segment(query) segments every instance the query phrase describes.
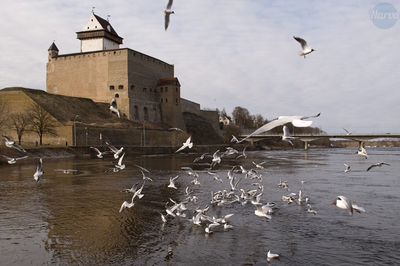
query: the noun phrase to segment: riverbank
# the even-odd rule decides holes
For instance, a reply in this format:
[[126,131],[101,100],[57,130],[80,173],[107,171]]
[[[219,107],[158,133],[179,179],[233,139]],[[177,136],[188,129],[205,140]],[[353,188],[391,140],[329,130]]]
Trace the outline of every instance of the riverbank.
[[[14,149],[9,148],[2,146],[4,147],[0,147],[0,154],[3,155],[14,158],[15,157],[21,157],[26,155],[30,158],[62,158],[85,157],[96,157],[96,152],[89,147],[83,147],[79,146],[75,147],[38,147],[26,148],[26,154],[23,154],[18,151]],[[141,155],[168,154],[173,154],[180,147],[145,147],[129,146],[124,148],[124,150],[127,154],[140,156]],[[228,145],[222,144],[216,145],[196,145],[191,149],[185,149],[180,153],[203,153],[207,152],[209,153],[213,153],[217,150],[224,151]],[[104,146],[99,148],[101,151],[108,150],[108,147]],[[3,158],[0,163],[6,163],[6,159]]]

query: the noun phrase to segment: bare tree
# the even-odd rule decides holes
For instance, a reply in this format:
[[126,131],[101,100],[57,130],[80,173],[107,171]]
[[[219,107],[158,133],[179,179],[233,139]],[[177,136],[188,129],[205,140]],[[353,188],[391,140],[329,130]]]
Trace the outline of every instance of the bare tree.
[[43,135],[46,135],[57,136],[56,127],[56,120],[44,109],[39,105],[37,103],[33,103],[30,107],[28,111],[30,113],[31,121],[31,131],[35,132],[38,135],[39,139],[39,144],[42,145],[42,141]]
[[240,106],[236,107],[235,107],[232,113],[232,116],[236,125],[240,127],[247,127],[252,126],[252,120],[251,120],[249,111],[245,108],[239,107]]
[[10,121],[9,123],[11,128],[16,131],[18,138],[18,144],[21,145],[21,140],[23,135],[28,131],[29,131],[29,127],[31,124],[31,118],[29,114],[27,113],[15,113],[10,116]]

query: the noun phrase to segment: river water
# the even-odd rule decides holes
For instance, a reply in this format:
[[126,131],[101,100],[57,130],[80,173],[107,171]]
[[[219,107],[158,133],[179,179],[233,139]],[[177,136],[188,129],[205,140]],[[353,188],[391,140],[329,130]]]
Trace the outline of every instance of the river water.
[[[365,159],[355,154],[356,150],[349,149],[320,149],[284,151],[265,151],[247,152],[247,158],[235,159],[236,155],[223,158],[213,171],[218,173],[223,182],[216,181],[204,170],[212,157],[207,157],[199,163],[192,163],[199,154],[186,153],[182,154],[147,156],[125,156],[126,170],[104,173],[111,166],[112,157],[85,159],[43,159],[44,176],[37,184],[33,178],[37,160],[22,160],[13,165],[2,164],[0,184],[0,251],[1,265],[391,265],[398,265],[400,258],[400,185],[399,170],[400,150],[391,148],[367,148],[369,158]],[[277,207],[270,220],[254,215],[255,208],[253,204],[228,203],[218,206],[211,204],[211,192],[230,188],[227,172],[235,165],[241,165],[248,170],[263,161],[264,169],[256,169],[262,176],[262,181],[243,177],[237,187],[245,190],[258,189],[251,183],[260,182],[264,187],[260,203],[275,202]],[[208,204],[210,208],[206,215],[217,218],[229,214],[234,214],[227,222],[234,228],[225,230],[222,225],[212,228],[213,233],[205,234],[205,224],[198,226],[190,221],[196,208],[205,208]],[[142,173],[134,164],[142,166],[151,171],[147,174],[154,182],[146,182],[143,190],[144,198],[134,200],[136,206],[119,213],[122,201],[130,201],[131,195],[120,191],[137,183],[142,184]],[[170,217],[163,225],[160,213],[166,213],[165,204],[171,200],[182,203],[187,197],[185,190],[188,186],[198,199],[196,204],[192,202],[187,203],[186,217]],[[286,180],[291,192],[298,193],[301,189],[309,198],[309,202],[317,214],[308,213],[306,204],[287,203],[281,197],[290,193],[277,185]],[[355,213],[351,217],[347,211],[331,205],[338,195],[343,195],[366,209],[365,213]],[[195,179],[180,168],[184,166],[194,168],[201,186],[190,182]],[[382,161],[390,164],[367,171],[368,165]],[[170,177],[178,176],[176,190],[168,187]],[[280,259],[267,260],[267,250],[280,254]],[[77,169],[74,173],[65,174],[54,169]],[[351,165],[351,171],[345,174],[343,163]],[[234,178],[238,179],[245,174],[235,173]]]

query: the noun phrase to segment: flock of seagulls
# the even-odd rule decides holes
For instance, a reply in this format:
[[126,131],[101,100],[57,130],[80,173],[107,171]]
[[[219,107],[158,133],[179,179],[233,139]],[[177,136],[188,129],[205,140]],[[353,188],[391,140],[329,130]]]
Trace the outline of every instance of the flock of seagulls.
[[[195,226],[203,228],[205,235],[213,234],[219,227],[223,231],[234,230],[234,225],[230,222],[234,214],[230,213],[217,216],[209,215],[210,205],[221,206],[228,206],[232,204],[239,204],[243,206],[253,206],[255,216],[266,220],[273,220],[274,213],[280,209],[275,202],[263,202],[264,192],[263,178],[266,173],[265,165],[266,161],[256,162],[252,160],[253,167],[247,170],[239,161],[247,159],[246,146],[241,153],[232,147],[226,147],[225,151],[216,150],[213,154],[204,153],[193,160],[193,164],[199,164],[210,166],[203,171],[208,175],[202,175],[202,179],[209,175],[213,183],[217,182],[222,185],[228,183],[224,189],[210,192],[209,205],[202,207],[197,206],[198,198],[196,194],[196,187],[202,187],[202,181],[198,172],[187,166],[181,166],[182,174],[171,176],[165,186],[169,189],[178,190],[180,186],[179,180],[187,181],[187,177],[192,178],[185,190],[186,198],[179,202],[171,198],[165,204],[165,212],[160,214],[162,226],[172,219],[185,219]],[[141,200],[145,195],[145,184],[154,180],[147,175],[151,175],[149,170],[139,165],[135,165],[143,176],[140,188],[138,181],[129,188],[122,189],[121,192],[131,195],[128,200],[123,201],[119,209],[119,214],[129,209],[133,209],[137,201]],[[306,119],[319,116],[320,114],[313,116],[281,116],[258,129],[249,135],[258,134],[283,124],[283,135],[282,140],[288,141],[293,140],[286,125],[290,123],[294,126],[304,127],[310,125],[313,121],[303,121]],[[293,203],[300,206],[304,204],[308,213],[317,215],[317,211],[313,209],[309,201],[309,197],[301,190],[297,193],[290,192],[288,181],[280,181],[277,187],[283,189],[288,193],[281,197],[286,206]],[[127,166],[122,162],[125,156],[124,147],[117,148],[106,142],[109,150],[101,151],[96,147],[90,147],[99,159],[110,153],[118,162],[112,162],[114,167],[108,169],[104,172],[118,172],[124,170]],[[347,210],[350,216],[355,212],[361,213],[366,211],[362,208],[344,196],[340,195],[331,203],[341,209]],[[238,163],[227,172],[225,182],[215,170],[226,157]],[[35,181],[39,182],[43,175],[43,159],[40,158],[33,176]],[[23,148],[17,145],[8,137],[3,134],[6,146],[22,152],[26,152]],[[190,136],[175,153],[179,152],[187,148],[193,148],[193,143]],[[29,157],[25,156],[13,158],[2,155],[10,164],[14,164],[18,161]],[[376,167],[391,164],[379,162],[368,167],[367,172]],[[268,251],[267,260],[279,258],[280,254],[274,254]],[[66,174],[78,171],[74,169],[54,169]],[[367,153],[364,147],[359,149],[358,154],[367,158]],[[239,140],[234,135],[231,142],[240,143],[245,139]],[[191,205],[195,206],[191,216],[188,210]],[[350,166],[344,163],[346,173],[350,171]],[[250,180],[251,188],[248,181],[245,186],[242,180]],[[301,184],[306,183],[302,180]]]

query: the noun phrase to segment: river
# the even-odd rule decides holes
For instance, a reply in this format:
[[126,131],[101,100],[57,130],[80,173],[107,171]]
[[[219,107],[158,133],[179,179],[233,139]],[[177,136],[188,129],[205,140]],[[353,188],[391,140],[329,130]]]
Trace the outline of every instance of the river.
[[[213,170],[223,181],[214,180],[205,169],[211,160],[209,156],[196,164],[192,161],[201,154],[186,153],[169,155],[133,156],[126,154],[123,162],[127,167],[122,171],[105,173],[112,165],[113,157],[106,155],[104,159],[43,159],[44,175],[39,182],[34,182],[33,175],[36,169],[37,159],[22,160],[13,165],[1,164],[0,195],[0,249],[1,265],[397,265],[400,258],[400,192],[399,164],[400,150],[395,148],[367,148],[369,158],[365,159],[355,154],[355,149],[322,149],[279,151],[261,151],[247,152],[247,158],[235,159],[238,154],[225,157]],[[262,161],[264,169],[256,169],[262,180],[247,178],[241,173],[234,173],[235,180],[239,180],[238,189],[250,190],[257,189],[256,182],[264,186],[260,203],[275,202],[275,209],[271,219],[262,218],[255,215],[255,206],[251,203],[243,204],[237,203],[211,204],[211,193],[223,189],[231,191],[227,173],[233,166],[240,165],[249,170]],[[209,205],[207,216],[215,218],[233,214],[227,221],[234,228],[224,229],[222,225],[212,228],[213,233],[205,234],[205,224],[195,226],[191,221],[196,209],[202,209]],[[142,174],[135,164],[144,167],[151,172],[147,174],[154,182],[146,182],[142,192],[144,196],[140,199],[136,198],[134,206],[119,213],[122,202],[130,200],[132,196],[121,191],[138,182],[142,185]],[[166,223],[162,222],[160,213],[166,214],[166,203],[173,205],[170,199],[179,202],[186,201],[186,187],[193,191],[189,196],[196,196],[199,201],[186,203],[185,217],[168,217]],[[343,195],[365,209],[365,213],[355,213],[351,217],[348,212],[331,204],[338,195]],[[307,212],[307,203],[300,204],[284,202],[281,197],[292,192],[298,194],[300,190],[309,198],[309,202],[317,214]],[[199,176],[200,185],[193,184],[194,177],[180,167],[192,167]],[[391,165],[374,168],[367,172],[368,165],[382,161]],[[267,250],[279,254],[280,258],[267,261]],[[168,188],[169,179],[176,176],[176,189]],[[281,181],[287,181],[290,192],[278,186]],[[54,169],[73,169],[78,171],[65,174]],[[345,174],[343,162],[351,166],[351,171]]]

